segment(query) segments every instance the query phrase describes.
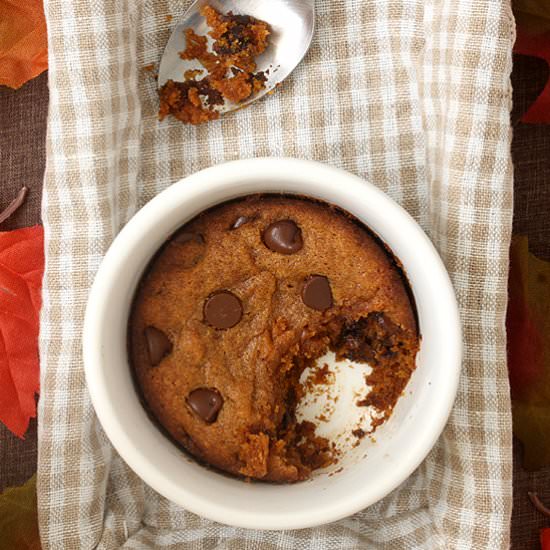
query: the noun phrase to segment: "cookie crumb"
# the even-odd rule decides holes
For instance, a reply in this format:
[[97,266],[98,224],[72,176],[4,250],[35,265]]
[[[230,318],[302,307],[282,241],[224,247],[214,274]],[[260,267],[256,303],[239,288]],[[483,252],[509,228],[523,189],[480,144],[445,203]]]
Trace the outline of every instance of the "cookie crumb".
[[[160,105],[158,118],[162,120],[170,114],[182,122],[195,125],[219,118],[217,107],[223,105],[226,100],[238,104],[253,97],[266,87],[267,75],[265,71],[257,71],[256,58],[266,50],[271,30],[267,23],[247,15],[236,15],[229,11],[225,16],[207,4],[200,11],[210,29],[209,35],[213,40],[213,51],[209,51],[207,37],[198,35],[190,28],[185,30],[186,42],[186,49],[179,54],[182,59],[200,62],[207,74],[201,79],[196,78],[205,71],[199,70],[189,70],[184,72],[184,82],[167,81],[159,90]],[[212,101],[212,96],[216,96],[216,101]]]

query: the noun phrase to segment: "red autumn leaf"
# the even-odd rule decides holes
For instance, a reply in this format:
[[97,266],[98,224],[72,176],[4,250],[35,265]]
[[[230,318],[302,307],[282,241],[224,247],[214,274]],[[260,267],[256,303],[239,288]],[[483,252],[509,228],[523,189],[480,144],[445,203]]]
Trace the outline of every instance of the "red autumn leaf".
[[530,256],[528,249],[528,242],[526,238],[516,236],[513,240],[510,255],[509,288],[509,297],[506,322],[508,338],[508,366],[512,399],[516,401],[521,400],[529,400],[532,393],[536,392],[544,374],[543,353],[543,345],[541,328],[534,318],[535,313],[530,306],[529,297],[533,292],[532,276],[534,270],[529,265]]
[[[517,36],[513,51],[517,54],[531,56],[543,59],[550,67],[550,2],[546,0],[514,0],[513,5],[517,26]],[[550,78],[540,95],[523,116],[521,121],[525,123],[550,123]]]
[[28,427],[29,420],[36,416],[36,404],[35,397],[39,390],[39,365],[38,348],[39,312],[41,305],[41,284],[44,267],[43,230],[41,225],[9,232],[0,232],[0,420],[16,435],[22,438]]
[[509,302],[507,317],[508,351],[508,362],[510,375],[514,434],[522,441],[524,450],[523,463],[525,470],[535,470],[550,464],[550,263],[537,258],[529,253],[527,237],[514,236],[510,253]]
[[540,531],[540,536],[541,550],[550,550],[550,528],[545,528]]

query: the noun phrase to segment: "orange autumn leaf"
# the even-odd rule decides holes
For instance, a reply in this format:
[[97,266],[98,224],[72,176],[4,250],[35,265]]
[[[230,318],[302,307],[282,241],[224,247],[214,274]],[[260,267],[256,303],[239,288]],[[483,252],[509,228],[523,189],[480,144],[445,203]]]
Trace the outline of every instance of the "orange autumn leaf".
[[38,525],[36,487],[36,474],[23,485],[24,486],[6,489],[0,496],[0,548],[19,550],[40,550],[41,548]]
[[43,9],[42,0],[0,0],[0,85],[4,85],[14,88],[18,88],[29,80],[37,76],[47,69],[47,39],[45,18]]
[[41,305],[41,284],[44,266],[43,237],[43,228],[39,226],[7,232],[0,232],[0,421],[17,436],[22,437],[27,430],[30,418],[36,417],[36,395],[39,390],[39,363],[38,348],[39,312]]
[[508,348],[508,360],[512,397],[514,434],[522,441],[524,453],[524,467],[528,470],[535,470],[550,464],[550,263],[539,259],[529,253],[527,237],[514,236],[510,254],[509,299],[507,318]]

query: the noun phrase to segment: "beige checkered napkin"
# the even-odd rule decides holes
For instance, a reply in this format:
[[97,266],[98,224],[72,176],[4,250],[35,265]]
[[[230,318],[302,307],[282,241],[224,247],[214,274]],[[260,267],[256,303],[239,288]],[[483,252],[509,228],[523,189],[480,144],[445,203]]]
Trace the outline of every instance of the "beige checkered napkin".
[[[144,74],[141,67],[158,60],[171,29],[166,14],[179,15],[191,2],[172,0],[45,0],[49,37],[51,97],[44,204],[47,256],[41,338],[42,388],[39,415],[39,504],[41,532],[44,548],[153,548],[310,549],[359,548],[494,549],[507,548],[512,495],[510,408],[506,370],[504,317],[506,304],[507,256],[511,228],[512,180],[509,125],[511,53],[514,30],[508,0],[318,0],[317,33],[309,56],[280,91],[243,111],[196,129],[171,121],[157,122],[155,83]],[[81,353],[81,330],[86,299],[94,274],[110,242],[135,211],[160,191],[187,174],[224,160],[265,155],[285,155],[321,160],[366,177],[402,204],[420,223],[437,246],[451,274],[460,303],[465,337],[465,361],[458,399],[446,431],[425,462],[407,482],[381,502],[348,519],[316,529],[278,533],[248,531],[215,524],[187,512],[158,496],[132,473],[112,449],[96,419],[85,386]]]

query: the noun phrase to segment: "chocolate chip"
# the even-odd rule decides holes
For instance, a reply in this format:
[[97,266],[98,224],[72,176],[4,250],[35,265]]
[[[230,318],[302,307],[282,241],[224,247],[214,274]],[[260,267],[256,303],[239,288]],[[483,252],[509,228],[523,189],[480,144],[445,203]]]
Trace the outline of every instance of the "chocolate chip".
[[253,79],[263,84],[267,83],[269,72],[268,70],[266,71],[260,71],[256,73],[253,75]]
[[252,17],[248,15],[236,14],[231,13],[231,20],[238,24],[239,24],[246,27],[248,25],[258,22],[258,20],[257,20]]
[[323,311],[332,307],[333,303],[331,288],[329,281],[326,277],[318,275],[310,275],[305,281],[302,288],[302,299],[305,305],[311,308],[319,311]]
[[263,242],[272,251],[287,255],[294,254],[303,248],[303,242],[301,230],[295,222],[291,220],[280,220],[269,225],[263,232]]
[[226,329],[231,328],[238,324],[242,317],[243,309],[241,302],[238,297],[228,291],[219,291],[210,296],[205,302],[204,307],[204,318],[207,323],[217,329]]
[[194,242],[199,244],[203,244],[206,242],[202,234],[185,231],[178,231],[174,236],[171,241],[178,244],[185,244],[189,242]]
[[223,405],[223,398],[217,390],[213,388],[199,388],[190,392],[187,398],[187,402],[190,408],[199,418],[208,423],[212,423],[216,420]]
[[151,366],[157,366],[165,357],[171,353],[172,349],[172,344],[165,333],[153,326],[147,326],[144,331],[145,340]]
[[248,223],[254,220],[252,219],[255,219],[247,216],[239,216],[233,223],[230,227],[231,230],[235,230]]
[[189,231],[184,228],[175,233],[170,242],[177,247],[180,251],[178,254],[176,263],[178,268],[189,269],[197,265],[203,258],[206,252],[206,242],[204,237],[202,234],[190,231]]

